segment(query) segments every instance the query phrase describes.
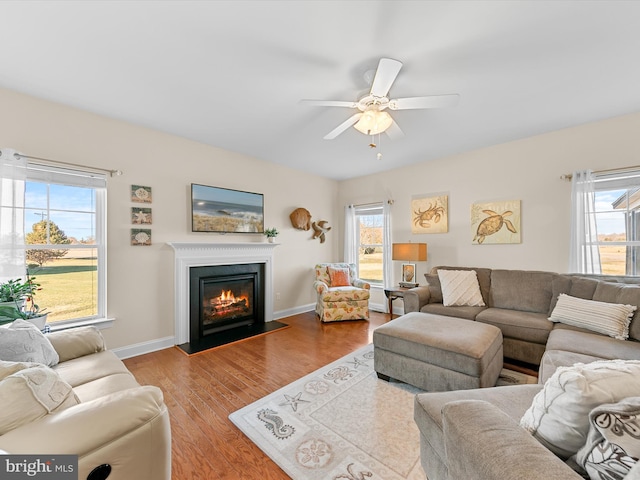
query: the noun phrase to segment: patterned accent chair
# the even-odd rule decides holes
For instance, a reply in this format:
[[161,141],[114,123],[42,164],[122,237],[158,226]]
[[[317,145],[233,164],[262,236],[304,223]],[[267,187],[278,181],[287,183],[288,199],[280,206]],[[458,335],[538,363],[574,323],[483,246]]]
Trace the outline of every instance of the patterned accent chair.
[[[316,280],[313,285],[317,293],[316,311],[322,322],[362,319],[369,320],[369,312],[370,284],[356,277],[356,264],[338,263],[322,263],[315,266]],[[348,276],[340,277],[339,273],[348,270]]]

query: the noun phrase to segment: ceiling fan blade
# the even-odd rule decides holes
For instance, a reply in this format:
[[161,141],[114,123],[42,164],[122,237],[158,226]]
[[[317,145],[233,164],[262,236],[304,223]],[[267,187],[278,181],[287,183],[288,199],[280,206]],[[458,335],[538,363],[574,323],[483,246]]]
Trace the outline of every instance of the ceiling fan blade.
[[357,108],[357,102],[341,101],[332,101],[318,100],[314,100],[302,99],[299,103],[304,105],[315,106],[343,107],[350,108]]
[[449,94],[447,95],[440,95],[417,97],[412,97],[393,99],[389,101],[389,108],[392,110],[417,109],[438,108],[456,106],[460,97],[458,94]]
[[402,66],[402,63],[393,59],[381,58],[373,81],[370,94],[379,97],[386,97]]
[[403,131],[400,128],[394,120],[391,125],[385,132],[392,140],[395,140],[401,138],[405,136]]
[[323,137],[325,140],[329,140],[333,139],[345,131],[359,120],[363,113],[356,113],[348,119],[333,130]]

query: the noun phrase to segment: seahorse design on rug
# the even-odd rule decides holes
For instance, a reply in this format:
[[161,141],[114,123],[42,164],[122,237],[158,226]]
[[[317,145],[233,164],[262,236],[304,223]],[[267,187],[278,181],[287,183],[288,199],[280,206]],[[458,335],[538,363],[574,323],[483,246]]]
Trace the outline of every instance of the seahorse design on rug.
[[369,471],[362,471],[355,473],[353,468],[355,463],[350,463],[347,467],[347,474],[341,474],[337,476],[333,477],[333,480],[337,480],[341,479],[348,480],[365,480],[365,477],[372,477],[373,473]]
[[265,423],[266,428],[272,432],[277,439],[281,440],[286,439],[292,436],[295,432],[295,428],[290,425],[285,425],[281,417],[276,414],[278,413],[270,409],[263,409],[258,412],[257,417],[259,420]]

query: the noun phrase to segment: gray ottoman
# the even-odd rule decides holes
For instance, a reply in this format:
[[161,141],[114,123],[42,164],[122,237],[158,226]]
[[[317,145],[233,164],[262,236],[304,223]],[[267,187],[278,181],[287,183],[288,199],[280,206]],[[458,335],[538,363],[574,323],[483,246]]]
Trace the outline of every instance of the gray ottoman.
[[393,378],[412,385],[427,391],[446,391],[490,387],[495,386],[503,364],[502,332],[495,326],[458,318],[418,312],[411,312],[376,328],[373,333],[374,355],[374,367],[379,377],[384,379]]

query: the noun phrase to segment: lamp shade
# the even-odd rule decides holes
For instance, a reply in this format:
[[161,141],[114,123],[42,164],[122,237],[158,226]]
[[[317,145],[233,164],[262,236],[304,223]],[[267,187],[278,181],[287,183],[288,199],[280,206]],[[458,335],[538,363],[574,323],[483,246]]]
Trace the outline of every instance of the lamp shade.
[[392,246],[392,260],[409,261],[427,261],[427,243],[394,243]]
[[367,135],[375,135],[383,132],[389,128],[393,122],[392,117],[386,112],[373,109],[365,111],[358,122],[353,126],[359,131]]

